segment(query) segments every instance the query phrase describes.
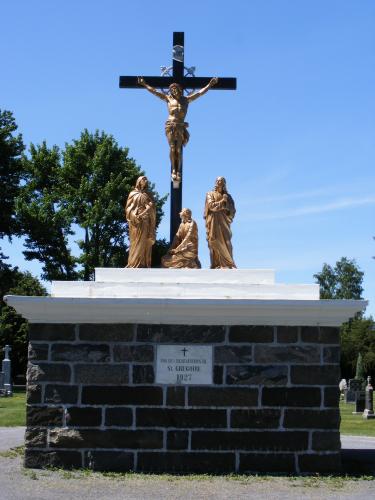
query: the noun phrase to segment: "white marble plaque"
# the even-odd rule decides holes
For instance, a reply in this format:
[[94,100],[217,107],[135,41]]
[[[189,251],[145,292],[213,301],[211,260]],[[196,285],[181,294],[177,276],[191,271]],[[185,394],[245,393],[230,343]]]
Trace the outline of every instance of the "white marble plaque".
[[191,345],[157,345],[156,368],[156,383],[176,385],[206,385],[213,384],[213,368],[212,364],[213,354],[213,346]]

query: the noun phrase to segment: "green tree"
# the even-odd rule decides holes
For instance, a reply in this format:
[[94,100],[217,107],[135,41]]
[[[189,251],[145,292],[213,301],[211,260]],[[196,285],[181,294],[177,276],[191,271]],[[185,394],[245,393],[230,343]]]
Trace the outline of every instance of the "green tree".
[[16,204],[17,208],[18,221],[26,236],[25,243],[26,250],[23,252],[26,259],[30,261],[35,259],[42,263],[42,280],[74,280],[78,278],[78,274],[75,269],[76,259],[72,256],[68,243],[68,237],[73,234],[72,227],[72,218],[67,209],[61,204],[61,159],[59,149],[55,146],[49,149],[44,141],[41,145],[35,146],[31,144],[29,157],[23,159],[26,182],[21,188]]
[[[10,111],[0,110],[0,215],[0,238],[6,237],[10,238],[19,232],[16,221],[15,214],[15,199],[18,194],[23,172],[21,157],[24,150],[24,146],[21,134],[15,135],[17,127],[14,117]],[[2,253],[0,248],[0,261],[6,258]],[[0,266],[6,266],[3,262]]]
[[[134,187],[137,178],[144,173],[128,155],[128,149],[120,147],[112,136],[98,131],[92,134],[85,130],[79,140],[74,140],[72,144],[66,145],[62,173],[62,188],[61,197],[64,201],[65,206],[70,212],[74,222],[84,230],[84,238],[77,242],[82,251],[79,261],[83,268],[82,278],[87,280],[92,278],[95,267],[124,267],[127,257],[127,243],[128,227],[125,219],[124,210],[125,201],[129,193]],[[151,184],[157,208],[157,226],[163,214],[162,209],[165,198],[161,199]]]
[[0,270],[0,348],[7,344],[12,345],[12,351],[11,355],[13,376],[26,373],[27,359],[28,331],[28,325],[27,321],[17,314],[13,308],[6,305],[2,298],[6,294],[34,296],[46,295],[46,290],[37,279],[27,272],[22,272],[15,268],[6,267]]
[[[48,148],[45,143],[39,146],[31,145],[29,158],[24,158],[24,167],[27,174],[26,183],[22,188],[17,203],[19,221],[26,235],[25,256],[28,260],[37,259],[43,264],[43,280],[57,280],[93,279],[94,267],[123,267],[127,261],[128,244],[128,229],[124,214],[125,201],[136,180],[143,172],[128,154],[128,149],[120,147],[112,136],[98,131],[92,134],[85,130],[79,139],[67,144],[62,154],[56,146]],[[73,235],[83,236],[77,242],[82,253],[77,257],[73,256],[69,247],[69,237]],[[166,245],[162,240],[155,243],[153,262],[155,266],[160,262],[160,254],[165,253]],[[165,198],[160,198],[151,185],[157,206],[157,224],[163,215],[162,208]]]
[[371,317],[369,318],[358,318],[354,319],[349,322],[344,324],[341,329],[341,361],[342,373],[345,378],[352,378],[356,370],[359,354],[361,354],[364,374],[363,379],[368,375],[375,376],[375,325]]
[[[374,373],[375,369],[375,338],[373,329],[374,325],[372,318],[364,318],[359,314],[348,322],[343,324],[341,328],[341,366],[342,376],[346,378],[352,378],[355,372],[357,360],[360,353],[363,360],[363,366],[366,373]],[[360,270],[355,261],[342,257],[332,268],[329,264],[324,264],[321,272],[313,275],[320,287],[320,295],[322,299],[362,299],[363,285],[362,287],[364,273]]]
[[361,380],[365,381],[365,372],[362,355],[360,351],[358,354],[356,365],[356,369],[355,378]]
[[333,268],[328,264],[324,264],[321,272],[314,275],[314,277],[320,286],[320,295],[321,299],[360,299],[363,291],[362,283],[364,274],[358,267],[355,261],[342,257],[335,265]]

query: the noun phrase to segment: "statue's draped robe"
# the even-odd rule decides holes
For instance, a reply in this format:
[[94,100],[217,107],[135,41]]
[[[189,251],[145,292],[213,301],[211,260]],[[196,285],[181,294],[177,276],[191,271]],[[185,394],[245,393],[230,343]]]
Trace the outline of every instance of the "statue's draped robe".
[[162,267],[173,268],[202,268],[198,258],[198,230],[196,222],[192,220],[185,222],[181,223],[170,248],[176,251],[174,255],[167,253],[162,259]]
[[217,191],[212,191],[207,193],[206,197],[204,217],[206,222],[206,234],[210,252],[211,268],[236,268],[233,258],[233,253],[231,241],[232,234],[230,226],[235,214],[235,206],[232,198],[227,192],[227,202],[223,198],[223,194]]
[[[147,268],[151,267],[151,256],[152,246],[155,241],[156,208],[152,196],[147,191],[143,191],[136,188],[130,192],[126,203],[125,212],[129,227],[130,248],[129,251],[128,263],[126,267],[131,268]],[[148,215],[139,221],[135,220],[137,216],[142,216],[142,214]]]

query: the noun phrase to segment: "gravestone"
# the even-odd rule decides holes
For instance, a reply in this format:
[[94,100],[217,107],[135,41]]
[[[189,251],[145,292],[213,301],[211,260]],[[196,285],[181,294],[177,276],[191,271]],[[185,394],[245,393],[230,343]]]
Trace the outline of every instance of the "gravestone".
[[365,409],[363,414],[363,418],[367,419],[371,419],[375,418],[375,416],[373,408],[373,389],[370,375],[367,379],[367,384],[365,394],[366,392],[366,402]]
[[355,403],[355,411],[351,413],[356,414],[363,414],[364,409],[365,411],[366,397],[366,392],[362,390],[355,392],[356,396]]
[[356,396],[357,392],[361,391],[363,386],[363,382],[361,380],[355,379],[350,379],[348,388],[345,394],[345,402],[348,403],[355,403],[356,399]]
[[11,361],[9,355],[11,348],[8,344],[3,348],[4,354],[4,358],[2,362],[2,375],[0,378],[0,390],[4,396],[12,396],[13,394],[12,388],[11,371]]
[[339,384],[339,388],[341,393],[343,393],[347,388],[347,384],[346,379],[342,379]]

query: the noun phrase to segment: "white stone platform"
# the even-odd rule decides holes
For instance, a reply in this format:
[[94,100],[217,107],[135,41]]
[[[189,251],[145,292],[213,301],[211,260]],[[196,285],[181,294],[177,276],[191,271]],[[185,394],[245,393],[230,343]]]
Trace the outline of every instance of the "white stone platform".
[[95,268],[95,282],[133,282],[142,283],[146,282],[161,283],[209,283],[254,284],[275,284],[275,271],[272,269],[159,269],[155,268],[145,269],[123,268]]
[[178,298],[199,299],[225,299],[229,300],[238,299],[281,300],[319,300],[319,285],[291,285],[275,283],[275,274],[273,270],[250,270],[228,269],[224,270],[194,269],[104,269],[100,268],[95,270],[95,281],[89,282],[53,282],[51,292],[52,297],[101,298],[151,298],[174,299]]
[[29,321],[37,323],[133,323],[156,324],[225,325],[274,325],[339,326],[367,306],[366,301],[354,300],[319,300],[319,288],[317,284],[293,285],[276,283],[274,270],[228,269],[224,270],[166,269],[99,269],[95,271],[96,280],[92,282],[53,282],[51,297],[6,296],[5,301]]

